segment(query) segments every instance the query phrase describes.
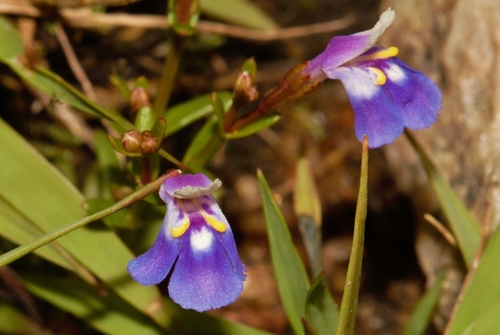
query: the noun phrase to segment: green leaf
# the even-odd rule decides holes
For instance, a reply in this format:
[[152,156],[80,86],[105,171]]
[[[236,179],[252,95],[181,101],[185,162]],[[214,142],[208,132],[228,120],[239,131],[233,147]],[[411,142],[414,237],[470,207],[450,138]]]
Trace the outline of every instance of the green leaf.
[[203,13],[234,24],[250,28],[264,30],[269,30],[278,28],[278,26],[271,17],[270,17],[254,4],[247,0],[201,0],[200,6]]
[[323,273],[320,273],[312,285],[308,293],[305,314],[307,322],[315,329],[317,333],[323,335],[334,334],[337,328],[339,315],[339,310],[336,304],[326,286]]
[[120,166],[120,163],[117,157],[116,152],[108,139],[107,135],[102,131],[96,131],[94,135],[96,145],[94,150],[96,155],[99,168],[100,186],[101,190],[100,195],[104,198],[111,198],[111,188],[124,184],[126,178]]
[[275,124],[279,120],[281,116],[277,113],[273,113],[264,116],[247,126],[235,132],[225,134],[225,138],[229,139],[233,139],[242,138],[251,135],[269,127]]
[[[170,135],[200,119],[213,113],[213,109],[210,98],[210,94],[203,95],[180,104],[178,104],[170,108],[165,112],[166,126],[166,136]],[[231,103],[231,94],[228,92],[218,92],[219,97],[222,99],[224,105],[224,109],[227,110]]]
[[131,96],[131,92],[129,88],[125,79],[117,74],[112,74],[109,78],[110,82],[116,87],[121,94],[127,101],[129,100]]
[[165,303],[168,304],[168,309],[173,312],[175,316],[175,320],[180,322],[176,333],[195,335],[271,335],[271,333],[248,326],[217,317],[204,313],[199,313],[192,310],[186,310],[175,304],[169,301],[165,300]]
[[425,334],[434,311],[438,303],[441,294],[444,277],[444,272],[438,278],[434,284],[424,295],[420,300],[413,312],[409,322],[408,323],[405,328],[404,335],[423,335]]
[[[84,217],[86,213],[81,206],[85,199],[71,183],[4,122],[0,119],[0,159],[3,163],[0,172],[0,197],[14,209],[28,220],[36,224],[37,228],[45,233],[53,231],[64,225]],[[160,293],[156,287],[147,287],[139,285],[132,280],[126,270],[128,261],[134,257],[115,233],[98,226],[93,228],[85,227],[71,233],[56,241],[80,263],[104,282],[109,284],[123,298],[137,308],[145,313],[149,313],[150,305],[155,303],[159,299]],[[160,310],[155,310],[154,318],[161,324],[168,324],[167,316]],[[12,225],[16,223],[10,221],[5,224]]]
[[49,332],[45,332],[41,331],[39,326],[35,322],[19,311],[11,306],[4,302],[0,301],[0,315],[2,316],[0,319],[0,333],[5,334],[35,334],[40,335],[49,334]]
[[217,118],[214,116],[209,119],[195,137],[188,148],[183,159],[183,163],[189,167],[189,169],[196,172],[201,170],[206,167],[213,157],[224,144],[225,140],[221,138],[218,127]]
[[68,312],[90,324],[94,328],[106,334],[115,335],[135,335],[139,334],[144,335],[157,335],[165,333],[157,326],[145,315],[135,309],[111,291],[104,293],[75,277],[67,276],[63,278],[49,275],[21,275],[21,278],[29,291],[59,308]]
[[7,61],[13,59],[17,57],[22,53],[23,49],[23,43],[21,37],[19,33],[5,17],[0,16],[0,41],[2,41],[0,44],[0,60]]
[[[500,285],[497,284],[500,277],[500,263],[497,256],[500,255],[500,229],[497,229],[489,241],[479,262],[478,266],[471,279],[453,318],[450,323],[448,334],[453,335],[463,334],[467,328],[467,334],[496,334],[500,325],[500,319],[498,316],[500,312]],[[496,331],[479,333],[473,331],[472,325],[486,329],[488,329],[483,327],[496,325]]]
[[[19,211],[10,204],[2,197],[0,197],[0,225],[3,229],[0,229],[0,235],[9,240],[17,244],[23,244],[31,241],[42,234],[42,231],[37,227],[35,223],[25,217],[22,212]],[[53,263],[72,271],[80,272],[78,274],[87,280],[92,281],[92,277],[82,266],[78,266],[78,262],[73,258],[63,249],[59,243],[55,242],[43,248],[37,249],[34,253]]]
[[407,136],[419,155],[427,174],[430,183],[434,190],[454,234],[463,257],[468,268],[470,268],[479,245],[480,237],[480,225],[474,220],[469,212],[446,181],[437,170],[434,164],[410,132],[406,132]]
[[463,335],[483,335],[496,334],[500,326],[500,321],[498,317],[500,314],[500,299],[498,299],[485,311],[475,320],[472,322],[462,334]]
[[22,52],[22,40],[19,34],[11,23],[4,18],[0,16],[0,46],[0,61],[6,64],[24,80],[29,84],[53,97],[67,103],[77,109],[93,115],[106,118],[120,127],[119,131],[122,132],[129,129],[133,129],[133,125],[119,114],[115,111],[109,110],[102,107],[90,100],[81,92],[76,89],[59,76],[47,69],[36,66],[32,68],[27,67],[21,63],[18,57]]
[[139,109],[135,118],[135,126],[138,132],[142,133],[143,131],[148,130],[150,131],[153,127],[153,126],[156,121],[154,118],[154,114],[151,107],[149,106],[144,106]]
[[240,71],[243,72],[247,72],[254,78],[256,77],[257,71],[257,64],[254,58],[253,57],[248,59],[247,59],[243,65]]
[[224,105],[220,97],[216,92],[212,92],[210,96],[213,110],[217,118],[218,128],[219,133],[221,137],[224,135],[224,122],[226,111],[224,107]]
[[294,210],[299,222],[299,226],[307,253],[310,261],[313,274],[314,277],[322,271],[321,257],[321,222],[322,218],[321,205],[315,181],[308,160],[302,157],[297,164],[296,180],[294,192]]
[[291,235],[282,213],[262,172],[259,170],[257,174],[263,205],[274,272],[276,277],[280,297],[286,314],[293,329],[296,334],[304,334],[304,330],[301,321],[305,314],[305,308],[308,291],[310,284],[305,268],[293,243]]
[[77,109],[91,115],[105,118],[114,123],[120,133],[134,128],[133,124],[128,121],[115,111],[104,108],[89,99],[81,92],[72,86],[59,76],[47,69],[41,67],[29,68],[22,65],[17,59],[6,63],[9,67],[21,77],[25,81],[29,84],[52,97],[64,102]]
[[[132,217],[128,210],[123,210],[108,216],[102,220],[110,227],[125,228],[130,229],[136,226],[134,221],[133,223]],[[99,198],[95,199],[89,199],[85,201],[85,208],[89,215],[96,213],[109,207],[117,202],[111,199]]]

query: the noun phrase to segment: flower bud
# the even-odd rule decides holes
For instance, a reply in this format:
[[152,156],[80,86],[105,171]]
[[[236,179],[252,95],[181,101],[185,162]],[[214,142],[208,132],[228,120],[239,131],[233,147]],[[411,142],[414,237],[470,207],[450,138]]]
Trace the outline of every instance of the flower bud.
[[151,153],[155,152],[155,151],[157,147],[157,139],[152,135],[154,134],[150,131],[144,131],[142,134],[143,139],[141,145],[141,153],[145,155],[151,154]]
[[124,134],[122,138],[122,144],[125,151],[133,153],[137,153],[141,151],[142,144],[143,140],[143,136],[135,130],[131,130]]
[[147,107],[151,105],[150,102],[150,98],[148,93],[145,88],[141,87],[136,87],[132,92],[130,97],[130,101],[131,109],[134,114],[143,107]]
[[254,84],[254,78],[249,72],[245,71],[239,73],[236,78],[234,85],[233,99],[233,103],[237,106],[242,106],[250,103],[258,99],[258,92]]

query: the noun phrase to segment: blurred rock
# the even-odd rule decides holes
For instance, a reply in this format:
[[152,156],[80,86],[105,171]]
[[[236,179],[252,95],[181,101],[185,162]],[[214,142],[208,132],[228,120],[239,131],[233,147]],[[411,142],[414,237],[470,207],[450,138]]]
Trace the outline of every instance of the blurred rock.
[[[480,224],[496,225],[500,218],[500,189],[499,185],[500,143],[500,36],[498,32],[500,25],[500,2],[493,0],[479,0],[472,2],[449,0],[429,1],[382,1],[381,10],[391,6],[396,12],[396,20],[383,36],[381,43],[387,46],[396,45],[400,51],[400,57],[411,66],[427,74],[439,85],[443,93],[443,109],[436,124],[426,131],[419,131],[416,135],[441,172]],[[433,282],[437,273],[445,267],[450,267],[447,276],[446,291],[441,305],[442,325],[451,306],[450,301],[460,285],[463,274],[462,260],[456,251],[432,228],[422,220],[418,228],[416,246],[418,257],[429,284]],[[395,178],[401,190],[412,197],[417,214],[421,217],[426,212],[437,213],[438,205],[428,187],[425,175],[418,159],[405,139],[401,138],[394,144],[386,148],[387,157]]]

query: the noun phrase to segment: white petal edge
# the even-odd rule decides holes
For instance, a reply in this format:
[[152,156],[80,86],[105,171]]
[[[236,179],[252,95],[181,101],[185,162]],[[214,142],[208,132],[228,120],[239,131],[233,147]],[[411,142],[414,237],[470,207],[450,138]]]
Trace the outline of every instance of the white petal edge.
[[202,196],[204,195],[213,193],[216,190],[221,187],[222,183],[219,179],[215,179],[208,187],[204,187],[186,186],[174,191],[173,194],[174,197],[180,199],[188,199]]
[[370,47],[374,45],[387,28],[392,24],[395,18],[395,12],[390,8],[389,7],[386,11],[381,14],[379,20],[375,26],[371,29],[372,32],[370,38]]

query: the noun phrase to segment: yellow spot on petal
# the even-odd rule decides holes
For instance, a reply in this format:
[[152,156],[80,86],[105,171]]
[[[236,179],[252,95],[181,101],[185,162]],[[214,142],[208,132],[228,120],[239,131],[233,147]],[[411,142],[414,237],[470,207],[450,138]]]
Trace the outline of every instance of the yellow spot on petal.
[[225,232],[226,230],[227,229],[225,224],[220,221],[209,215],[204,213],[203,216],[209,225],[219,232]]
[[399,52],[398,48],[393,46],[387,49],[381,50],[377,52],[370,54],[360,56],[356,57],[353,61],[356,63],[379,59],[385,59],[397,56]]
[[190,226],[190,222],[189,218],[186,217],[178,227],[176,227],[172,228],[171,233],[174,238],[176,238],[182,236]]
[[369,55],[366,56],[368,56],[372,59],[383,59],[397,56],[399,52],[398,48],[393,46],[387,49],[379,51]]
[[373,67],[367,67],[369,70],[376,74],[376,77],[374,81],[375,84],[380,86],[385,84],[387,79],[385,75],[380,69]]

